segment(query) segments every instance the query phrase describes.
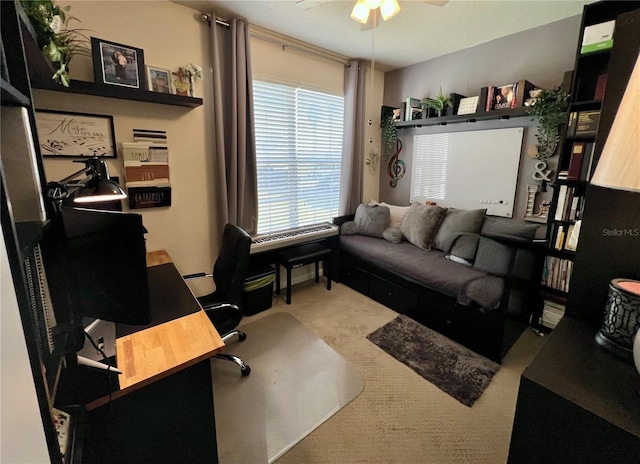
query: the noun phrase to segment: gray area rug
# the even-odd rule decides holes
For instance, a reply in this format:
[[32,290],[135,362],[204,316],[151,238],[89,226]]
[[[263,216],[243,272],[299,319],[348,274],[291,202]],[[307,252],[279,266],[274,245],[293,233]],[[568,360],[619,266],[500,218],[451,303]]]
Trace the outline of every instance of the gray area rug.
[[366,336],[370,341],[429,381],[464,405],[471,407],[482,394],[499,368],[498,364],[470,350],[404,315],[400,316]]
[[243,325],[239,328],[248,335],[245,342],[229,342],[225,351],[241,357],[252,368],[249,377],[241,377],[239,369],[235,364],[219,359],[212,359],[212,369],[219,462],[223,464],[239,463],[254,464],[273,462],[362,392],[364,385],[363,378],[355,368],[289,313],[274,313]]

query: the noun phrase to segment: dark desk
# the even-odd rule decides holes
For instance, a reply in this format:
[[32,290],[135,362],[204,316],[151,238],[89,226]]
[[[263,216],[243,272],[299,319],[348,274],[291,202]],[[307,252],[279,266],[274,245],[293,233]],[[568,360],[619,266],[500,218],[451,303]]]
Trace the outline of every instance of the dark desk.
[[619,464],[640,462],[640,375],[632,364],[623,362],[603,350],[594,340],[597,328],[576,320],[565,317],[554,330],[536,358],[522,374],[515,416],[508,463],[517,464],[537,463],[588,464],[614,463]]
[[[86,405],[87,423],[82,462],[99,463],[217,463],[217,452],[211,375],[209,358],[224,348],[224,343],[173,264],[167,263],[167,253],[159,262],[154,261],[160,254],[151,254],[151,264],[159,266],[149,269],[149,283],[154,321],[151,325],[132,332],[128,326],[116,326],[117,334],[127,333],[116,340],[117,367],[124,372],[119,377],[120,389]],[[166,315],[175,304],[175,320]],[[162,311],[154,311],[154,305],[162,305]]]

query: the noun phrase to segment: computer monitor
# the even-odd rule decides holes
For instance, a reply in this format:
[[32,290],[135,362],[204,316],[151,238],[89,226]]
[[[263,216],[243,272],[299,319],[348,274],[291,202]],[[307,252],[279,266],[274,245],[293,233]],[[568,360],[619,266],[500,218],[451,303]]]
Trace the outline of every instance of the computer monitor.
[[47,277],[50,282],[53,304],[57,314],[60,310],[75,323],[80,323],[83,317],[94,318],[119,323],[135,325],[151,323],[151,315],[146,264],[145,230],[140,214],[101,210],[63,207],[55,240],[55,257],[47,270]]

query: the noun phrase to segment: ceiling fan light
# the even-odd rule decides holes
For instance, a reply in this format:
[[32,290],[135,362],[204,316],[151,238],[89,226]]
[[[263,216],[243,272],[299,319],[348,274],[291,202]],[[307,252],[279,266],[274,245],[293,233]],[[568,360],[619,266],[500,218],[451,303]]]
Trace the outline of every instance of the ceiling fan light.
[[382,0],[380,6],[380,10],[382,18],[386,21],[394,16],[400,11],[400,7],[397,0]]
[[358,0],[353,9],[351,15],[353,19],[363,24],[366,24],[368,20],[370,10],[364,0]]
[[370,10],[372,10],[378,8],[382,2],[382,0],[364,0],[364,2]]

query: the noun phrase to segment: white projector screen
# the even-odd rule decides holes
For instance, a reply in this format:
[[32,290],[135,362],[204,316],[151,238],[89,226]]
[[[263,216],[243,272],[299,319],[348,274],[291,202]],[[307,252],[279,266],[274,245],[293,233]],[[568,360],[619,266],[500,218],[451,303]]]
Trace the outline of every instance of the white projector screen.
[[487,214],[512,218],[524,131],[523,127],[514,128],[416,135],[414,139],[410,198],[412,202],[432,201],[443,207],[452,207],[462,209],[472,209],[487,208]]

